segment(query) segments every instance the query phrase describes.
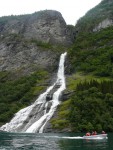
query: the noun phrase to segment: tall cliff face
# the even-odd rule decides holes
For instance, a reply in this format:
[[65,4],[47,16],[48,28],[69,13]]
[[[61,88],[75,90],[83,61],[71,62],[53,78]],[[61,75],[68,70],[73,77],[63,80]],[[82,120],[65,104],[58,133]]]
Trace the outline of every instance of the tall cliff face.
[[55,60],[59,55],[60,54],[59,50],[55,49],[55,45],[57,46],[56,47],[60,45],[65,47],[71,45],[73,41],[74,37],[73,35],[74,31],[71,27],[71,30],[66,24],[62,16],[59,12],[51,10],[46,10],[44,11],[37,12],[35,13],[30,15],[16,16],[4,17],[0,18],[0,71],[8,70],[12,71],[18,71],[23,70],[27,72],[34,70],[38,68],[49,68],[47,67],[53,68],[56,64],[56,60]]
[[47,10],[43,11],[40,11],[30,15],[16,16],[6,17],[2,22],[2,18],[0,21],[0,33],[2,37],[7,35],[10,34],[21,34],[24,38],[28,39],[32,38],[36,38],[38,41],[49,42],[53,44],[57,44],[68,45],[72,44],[72,37],[70,32],[67,27],[65,22],[60,12],[55,11],[51,10]]

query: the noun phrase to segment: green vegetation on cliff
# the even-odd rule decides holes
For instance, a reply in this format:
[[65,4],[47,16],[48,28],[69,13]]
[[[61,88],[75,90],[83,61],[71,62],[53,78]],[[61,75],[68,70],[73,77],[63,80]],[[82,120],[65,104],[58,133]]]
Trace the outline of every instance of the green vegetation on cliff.
[[[67,78],[67,87],[66,92],[71,93],[69,99],[64,100],[58,108],[57,116],[51,120],[52,127],[59,130],[68,131],[81,132],[95,130],[99,131],[104,130],[109,131],[113,131],[113,26],[111,25],[103,29],[102,28],[95,32],[94,31],[95,27],[98,27],[99,23],[106,19],[111,20],[113,17],[113,0],[103,0],[100,4],[91,10],[83,17],[79,20],[75,28],[77,32],[75,42],[72,47],[68,51],[69,63],[70,74]],[[48,73],[42,70],[28,76],[22,77],[17,80],[13,80],[9,78],[10,74],[7,72],[1,72],[0,75],[0,112],[0,124],[2,124],[9,121],[18,110],[31,104],[34,100],[47,86],[43,86],[43,84],[48,77]],[[64,51],[64,47],[57,45],[57,47],[48,43],[45,43],[32,38],[23,42],[25,47],[28,43],[33,44],[44,49],[46,51],[47,49],[52,50],[56,53],[61,53],[61,51]],[[19,42],[22,37],[14,34],[9,36],[13,39],[16,38]],[[73,30],[72,25],[67,27]],[[2,18],[1,22],[4,23],[4,18]]]
[[[113,131],[113,73],[113,26],[111,25],[103,29],[102,28],[95,32],[93,32],[93,29],[98,26],[99,23],[106,19],[111,19],[113,16],[113,0],[103,0],[100,4],[88,12],[84,17],[80,19],[75,27],[77,31],[76,39],[74,44],[68,52],[71,64],[71,68],[70,69],[72,74],[67,80],[67,91],[73,91],[69,99],[63,102],[59,109],[57,118],[52,121],[53,127],[61,130],[65,128],[70,129],[75,132],[83,132],[95,130],[99,131],[104,130],[109,131]],[[68,103],[68,105],[65,104]]]
[[92,72],[93,72],[94,75],[101,76],[113,76],[113,45],[112,41],[113,37],[113,28],[111,25],[111,27],[104,29],[100,31],[99,32],[82,34],[78,35],[75,43],[73,47],[69,52],[70,58],[72,65],[72,70],[75,71],[83,71],[87,73]]
[[92,87],[86,90],[78,91],[77,91],[76,95],[73,95],[70,106],[70,111],[68,115],[68,118],[73,132],[74,131],[91,131],[93,130],[102,131],[103,129],[107,131],[113,131],[113,125],[112,127],[113,121],[113,94],[107,93],[106,94],[102,93],[99,89],[95,87]]
[[95,27],[101,22],[105,19],[107,18],[108,19],[112,19],[113,17],[113,0],[102,0],[102,2],[98,5],[92,9],[88,11],[85,15],[86,16],[84,16],[78,20],[76,27],[76,28],[78,31],[83,33],[84,32],[92,32]]
[[113,117],[112,113],[113,109],[113,79],[108,78],[104,77],[98,78],[100,77],[95,77],[91,75],[86,75],[79,73],[81,74],[74,74],[72,78],[68,80],[68,84],[67,86],[68,90],[70,90],[74,91],[69,99],[63,102],[60,106],[58,110],[58,114],[57,118],[56,118],[51,121],[52,124],[54,129],[58,129],[62,131],[62,130],[66,129],[66,131],[80,132],[84,132],[93,130],[97,130],[98,132],[102,131],[100,130],[113,131],[113,126],[112,128],[113,121]]
[[[47,80],[49,76],[48,77],[48,72],[41,70],[38,71],[28,76],[21,77],[18,79],[14,79],[16,80],[11,79],[12,76],[11,73],[7,72],[0,72],[0,124],[2,124],[8,122],[13,116],[17,111],[31,104],[43,90],[47,88],[46,81]],[[45,82],[45,86],[44,84]]]

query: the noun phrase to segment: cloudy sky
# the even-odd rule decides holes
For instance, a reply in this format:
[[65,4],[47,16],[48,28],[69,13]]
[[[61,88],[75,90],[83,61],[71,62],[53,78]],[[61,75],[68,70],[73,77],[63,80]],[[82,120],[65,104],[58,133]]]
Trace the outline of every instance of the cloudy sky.
[[60,12],[64,18],[67,24],[71,24],[75,25],[76,21],[81,17],[89,10],[102,1],[100,0],[1,0],[0,5],[0,16],[17,15],[21,14],[25,14],[34,13],[34,12],[47,9],[56,10]]

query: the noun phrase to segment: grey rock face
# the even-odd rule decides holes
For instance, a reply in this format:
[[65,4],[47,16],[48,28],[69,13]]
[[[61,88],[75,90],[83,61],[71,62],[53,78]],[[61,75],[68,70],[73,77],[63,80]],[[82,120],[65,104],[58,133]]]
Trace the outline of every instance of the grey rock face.
[[49,69],[57,64],[56,60],[59,56],[59,55],[56,50],[55,52],[51,49],[49,48],[45,50],[44,48],[36,45],[36,43],[28,42],[33,39],[34,39],[39,42],[39,41],[52,44],[55,45],[60,44],[66,46],[72,44],[73,38],[73,31],[68,28],[62,16],[59,12],[51,10],[44,10],[46,11],[42,11],[29,15],[17,16],[13,16],[7,17],[2,20],[0,20],[0,71],[8,70],[19,71],[23,69],[27,73],[31,72],[34,67],[34,70],[38,68],[47,68]]
[[106,19],[104,20],[97,25],[99,26],[97,26],[92,30],[95,32],[100,30],[104,28],[106,28],[112,25],[113,25],[113,20],[109,19]]
[[38,14],[39,15],[35,14],[30,18],[29,18],[24,35],[27,38],[35,38],[39,40],[40,41],[49,42],[53,44],[59,44],[68,45],[72,43],[71,39],[67,33],[68,32],[67,29],[66,24],[62,16],[59,12],[50,10],[45,10],[47,11],[42,11]]
[[0,45],[0,71],[8,70],[9,71],[15,71],[20,72],[22,70],[26,71],[26,73],[28,73],[34,71],[35,69],[42,68],[48,68],[48,69],[52,67],[56,64],[55,59],[57,56],[58,55],[51,51],[53,50],[43,50],[42,48],[38,47],[33,44],[29,45],[28,43],[27,47],[24,47],[22,43],[14,43],[7,46],[7,44],[3,42],[1,42]]
[[68,45],[72,44],[71,33],[67,27],[65,22],[62,16],[59,12],[51,10],[44,10],[46,11],[42,11],[32,14],[33,15],[29,15],[14,17],[10,17],[0,24],[0,32],[1,36],[3,36],[9,34],[14,34],[14,33],[18,34],[22,34],[26,39],[33,38],[37,39],[38,41],[49,42],[53,44],[57,44]]

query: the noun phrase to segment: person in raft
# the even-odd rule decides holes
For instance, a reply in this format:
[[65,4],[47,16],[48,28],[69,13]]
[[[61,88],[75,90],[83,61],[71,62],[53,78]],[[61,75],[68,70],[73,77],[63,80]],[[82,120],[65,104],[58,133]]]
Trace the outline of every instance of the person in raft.
[[102,131],[102,134],[106,134],[105,131]]
[[90,136],[91,135],[89,131],[88,133],[87,131],[86,136]]
[[95,133],[96,132],[92,131],[92,135],[95,135]]
[[97,135],[97,133],[98,132],[94,131],[94,135]]
[[97,132],[96,131],[92,132],[92,134],[91,135],[89,131],[88,133],[87,131],[86,136],[94,135],[97,135]]

